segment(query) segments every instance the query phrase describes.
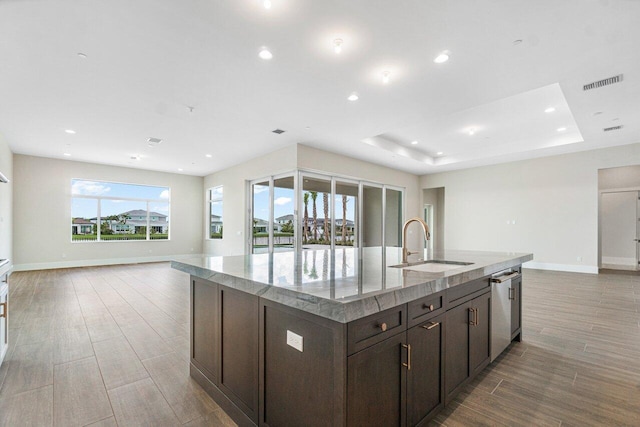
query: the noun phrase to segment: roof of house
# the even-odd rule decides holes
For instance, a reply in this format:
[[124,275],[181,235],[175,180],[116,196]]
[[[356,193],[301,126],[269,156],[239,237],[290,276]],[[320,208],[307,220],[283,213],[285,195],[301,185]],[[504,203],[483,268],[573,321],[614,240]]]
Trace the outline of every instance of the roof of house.
[[293,214],[289,214],[287,215],[281,216],[277,218],[276,217],[276,221],[293,221],[294,217],[294,215]]
[[90,221],[86,219],[82,218],[73,218],[72,223],[78,225],[85,225],[83,224],[92,225],[94,224]]
[[[140,216],[145,216],[147,215],[147,211],[138,209],[139,210],[132,210],[125,212],[124,212],[119,215]],[[151,211],[149,216],[155,216],[165,218],[168,216],[166,215]]]

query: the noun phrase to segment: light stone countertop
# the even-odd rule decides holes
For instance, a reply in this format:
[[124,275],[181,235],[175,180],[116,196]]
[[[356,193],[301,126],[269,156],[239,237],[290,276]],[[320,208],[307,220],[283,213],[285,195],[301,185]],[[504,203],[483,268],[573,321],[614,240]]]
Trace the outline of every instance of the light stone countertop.
[[[511,267],[517,266],[534,258],[530,253],[489,252],[471,251],[448,251],[432,254],[424,253],[424,259],[469,262],[473,264],[437,273],[405,270],[388,266],[401,264],[401,248],[368,248],[337,248],[333,251],[328,249],[279,252],[272,254],[262,254],[216,257],[197,257],[171,261],[173,268],[203,279],[208,280],[304,311],[342,323],[346,323]],[[410,262],[416,261],[416,255],[411,255]]]

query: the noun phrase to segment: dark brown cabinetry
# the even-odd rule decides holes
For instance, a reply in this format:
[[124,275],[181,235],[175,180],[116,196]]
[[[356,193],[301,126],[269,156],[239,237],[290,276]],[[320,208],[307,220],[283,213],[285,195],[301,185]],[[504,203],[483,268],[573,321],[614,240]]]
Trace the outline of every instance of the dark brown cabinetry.
[[409,329],[405,332],[399,333],[353,355],[348,358],[347,418],[349,426],[364,426],[379,425],[390,426],[421,425],[429,420],[444,406],[443,391],[444,347],[444,314],[430,319]]
[[483,369],[490,362],[490,342],[489,338],[491,298],[490,291],[485,293],[459,305],[446,313],[447,328],[445,350],[446,357],[445,382],[446,402],[452,400],[458,392],[461,386]]
[[514,340],[521,341],[521,330],[522,300],[521,296],[522,284],[522,276],[512,279],[509,297],[511,301],[511,339]]
[[[228,414],[241,426],[333,425],[338,426],[424,426],[456,395],[465,384],[487,366],[490,360],[491,287],[488,277],[470,281],[348,323],[340,323],[212,282],[192,277],[191,284],[191,374]],[[519,337],[521,329],[521,278],[514,280],[510,291],[513,336]]]

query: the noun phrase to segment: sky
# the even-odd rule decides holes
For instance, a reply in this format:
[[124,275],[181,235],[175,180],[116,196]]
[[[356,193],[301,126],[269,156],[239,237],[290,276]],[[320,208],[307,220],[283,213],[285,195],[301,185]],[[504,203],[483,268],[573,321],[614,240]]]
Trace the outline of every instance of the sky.
[[[72,196],[83,196],[135,198],[150,200],[149,207],[150,211],[169,215],[169,207],[170,189],[166,187],[147,186],[130,184],[117,183],[93,181],[74,179],[71,183]],[[115,215],[136,209],[147,210],[147,201],[135,201],[102,199],[101,204],[101,217]],[[72,218],[92,218],[97,216],[97,206],[98,200],[72,197]]]
[[[274,187],[274,219],[294,212],[294,193],[293,189]],[[254,217],[265,220],[269,219],[269,186],[264,186],[254,185],[254,202],[255,210]],[[349,195],[347,206],[347,219],[353,221],[355,210],[355,198]],[[318,192],[318,196],[316,201],[317,213],[318,218],[324,217],[323,201],[322,194]],[[342,219],[342,196],[337,194],[335,199],[336,213],[336,219]],[[313,205],[310,197],[308,207],[308,212],[310,219],[313,214]],[[302,211],[299,216],[302,218],[304,212]],[[331,205],[329,209],[331,213]]]

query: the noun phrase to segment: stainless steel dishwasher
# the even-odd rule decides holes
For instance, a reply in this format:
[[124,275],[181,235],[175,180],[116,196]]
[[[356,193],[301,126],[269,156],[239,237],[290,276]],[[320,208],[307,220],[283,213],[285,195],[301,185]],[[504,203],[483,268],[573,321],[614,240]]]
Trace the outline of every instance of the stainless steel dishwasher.
[[511,284],[512,280],[521,274],[513,269],[507,269],[492,275],[491,284],[491,361],[498,357],[502,352],[511,342]]

